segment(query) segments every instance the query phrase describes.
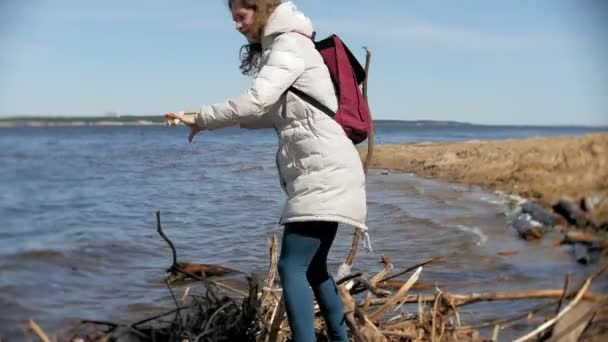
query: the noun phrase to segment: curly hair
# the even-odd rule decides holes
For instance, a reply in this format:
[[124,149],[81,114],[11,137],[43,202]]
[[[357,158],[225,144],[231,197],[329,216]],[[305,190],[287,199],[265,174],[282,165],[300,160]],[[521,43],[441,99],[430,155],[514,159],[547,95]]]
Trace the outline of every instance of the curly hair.
[[241,47],[239,54],[241,63],[239,68],[244,75],[255,75],[258,69],[262,52],[261,41],[266,23],[268,19],[275,9],[281,4],[282,0],[227,0],[228,6],[231,10],[235,3],[236,3],[246,8],[254,10],[254,25],[252,37],[254,42]]

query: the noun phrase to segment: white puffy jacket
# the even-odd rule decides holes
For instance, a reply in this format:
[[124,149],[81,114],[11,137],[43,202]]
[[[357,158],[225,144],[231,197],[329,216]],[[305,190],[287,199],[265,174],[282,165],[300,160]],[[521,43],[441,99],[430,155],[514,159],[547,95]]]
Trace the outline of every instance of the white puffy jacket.
[[316,99],[334,111],[337,109],[337,97],[326,66],[311,40],[295,31],[311,35],[313,28],[311,21],[290,2],[284,2],[276,8],[268,20],[262,40],[263,53],[260,68],[250,89],[240,96],[219,104],[203,107],[195,122],[200,128],[211,130],[234,125],[249,128],[275,128],[279,136],[279,148],[277,154],[277,163],[281,184],[288,197],[279,223],[309,221],[332,221],[348,224],[366,232],[366,203],[365,180],[361,160],[354,146],[339,125],[330,117],[288,90],[292,85]]

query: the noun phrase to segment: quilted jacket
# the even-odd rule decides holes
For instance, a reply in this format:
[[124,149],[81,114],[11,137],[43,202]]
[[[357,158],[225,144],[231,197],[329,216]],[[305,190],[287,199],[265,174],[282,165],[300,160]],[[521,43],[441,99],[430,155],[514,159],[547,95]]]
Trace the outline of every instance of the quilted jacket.
[[223,103],[203,107],[195,120],[199,128],[211,130],[236,125],[246,128],[275,128],[279,138],[279,146],[276,157],[280,183],[288,197],[279,223],[309,221],[333,221],[353,226],[367,233],[365,179],[361,160],[354,146],[339,125],[330,117],[288,90],[292,85],[313,97],[333,110],[337,109],[337,96],[326,66],[311,40],[296,31],[310,36],[313,32],[312,22],[290,2],[283,2],[269,17],[262,39],[262,57],[259,69],[251,87],[244,93]]

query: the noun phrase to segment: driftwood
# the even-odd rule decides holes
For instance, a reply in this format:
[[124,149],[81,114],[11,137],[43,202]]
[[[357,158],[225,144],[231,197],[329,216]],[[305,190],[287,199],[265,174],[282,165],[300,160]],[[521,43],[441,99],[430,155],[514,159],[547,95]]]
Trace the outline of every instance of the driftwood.
[[[388,277],[394,266],[388,256],[383,256],[384,269],[367,280],[367,276],[361,274],[349,275],[338,287],[345,309],[345,319],[354,341],[435,341],[442,342],[483,340],[476,329],[484,327],[494,327],[493,338],[497,338],[501,328],[530,316],[543,313],[555,316],[521,338],[522,342],[537,335],[547,339],[553,333],[560,337],[564,331],[580,333],[579,316],[588,321],[608,302],[608,295],[588,291],[592,280],[608,269],[608,265],[588,278],[574,291],[568,292],[568,277],[564,289],[486,293],[460,294],[445,292],[437,287],[434,294],[413,293],[423,266],[405,268],[416,272],[395,292],[388,292],[380,288],[380,284],[398,280],[392,277],[402,275],[403,271]],[[169,286],[175,308],[159,315],[128,325],[122,325],[100,321],[86,321],[86,327],[104,327],[90,331],[80,327],[85,333],[75,333],[59,341],[73,341],[77,337],[84,341],[107,341],[131,337],[141,342],[156,341],[232,341],[285,342],[290,340],[291,336],[282,301],[282,291],[277,284],[278,241],[275,234],[269,241],[269,256],[270,264],[265,279],[259,282],[253,274],[249,279],[249,291],[218,286],[217,282],[193,275],[207,291],[204,295],[188,295],[185,302],[179,302]],[[459,307],[485,301],[534,300],[552,299],[523,313],[491,322],[482,322],[476,326],[463,326],[458,311]],[[320,317],[314,322],[318,340],[326,340],[324,322]],[[368,292],[364,300],[357,304],[351,294],[360,287]],[[418,305],[418,313],[405,312],[402,306],[409,303]],[[582,315],[573,309],[584,300],[587,305]],[[243,295],[237,298],[229,296],[239,290]],[[560,302],[571,300],[562,308]],[[422,263],[428,265],[436,259],[432,259]]]
[[[368,149],[366,157],[364,164],[364,173],[367,174],[368,168],[371,164],[373,155],[374,139],[374,128],[371,111],[371,108],[368,108],[370,113],[370,130],[368,138]],[[369,71],[371,59],[371,51],[366,47],[362,47],[366,52],[365,72],[366,76],[363,82],[363,96],[369,107],[368,92],[368,85]]]
[[[441,260],[443,259],[439,257],[434,257],[391,275],[387,275],[394,268],[389,258],[383,255],[382,258],[382,262],[385,266],[384,270],[371,280],[368,283],[378,288],[391,289],[400,289],[405,283],[406,281],[394,279],[418,268]],[[428,289],[433,287],[435,285],[422,282],[416,282],[412,287],[412,289]],[[365,291],[369,287],[356,283],[351,291],[351,294],[357,294]]]
[[[382,262],[384,265],[384,267],[382,271],[370,279],[369,284],[374,287],[375,287],[378,282],[382,279],[393,269],[393,265],[389,257],[382,255]],[[363,305],[364,310],[367,309],[367,308],[369,304],[372,299],[372,292],[370,291],[367,295],[364,306]],[[352,293],[356,293],[356,288],[352,288]]]
[[400,301],[407,293],[418,279],[420,274],[422,270],[422,267],[419,267],[416,271],[410,278],[399,290],[393,297],[388,299],[388,301],[377,310],[373,312],[370,316],[370,321],[378,321],[389,309]]
[[212,277],[222,276],[233,273],[238,273],[239,271],[225,267],[217,265],[207,264],[198,264],[181,262],[165,270],[169,273],[168,280],[170,283],[178,281],[190,279],[192,274],[199,276]]
[[[397,290],[401,288],[406,282],[407,281],[395,279],[390,279],[392,280],[385,280],[378,283],[377,286],[378,288],[393,289]],[[418,282],[412,285],[412,289],[417,290],[431,289],[435,287],[435,285],[430,283],[422,282]]]
[[608,304],[607,302],[592,304],[592,303],[580,301],[574,305],[572,309],[556,322],[555,325],[550,333],[550,338],[546,341],[553,342],[557,342],[578,341],[581,335],[593,318],[593,314],[598,310],[596,306]]
[[[463,288],[471,286],[475,286],[483,284],[495,283],[504,281],[510,279],[506,277],[501,276],[481,281],[454,282],[443,284],[433,284],[426,282],[419,281],[415,283],[412,287],[413,290],[420,290],[431,289],[435,287],[439,287],[445,289]],[[394,289],[398,290],[400,288],[404,285],[406,281],[402,280],[394,279],[382,281],[377,284],[378,288]]]
[[585,293],[589,287],[593,278],[591,277],[586,280],[574,299],[562,310],[552,319],[544,323],[543,324],[527,334],[515,340],[515,342],[522,342],[527,341],[533,338],[546,329],[554,324],[578,303],[583,297]]
[[167,242],[172,252],[172,263],[170,267],[165,270],[168,274],[166,281],[170,283],[190,279],[194,277],[194,276],[203,278],[217,276],[222,276],[230,273],[234,273],[239,271],[218,265],[204,264],[198,264],[183,262],[177,262],[177,255],[173,242],[163,233],[160,217],[160,213],[158,210],[156,213],[157,231],[162,238]]
[[601,250],[608,249],[608,242],[604,239],[598,237],[588,232],[576,230],[572,230],[567,232],[564,236],[560,244],[582,244],[587,245],[590,249],[595,250]]
[[[572,307],[584,300],[590,300],[594,303],[584,316],[589,318],[608,297],[602,294],[589,293],[588,288],[593,278],[603,272],[606,268],[587,279],[577,290],[564,296],[564,290],[526,291],[503,293],[461,295],[448,293],[438,290],[432,295],[408,295],[421,272],[421,266],[399,291],[388,298],[371,300],[369,311],[356,304],[345,283],[338,287],[343,300],[347,324],[355,341],[399,341],[408,340],[431,341],[482,341],[475,327],[461,325],[457,307],[485,300],[499,300],[553,298],[574,298],[557,316],[529,334],[536,336],[540,332],[548,331],[550,327],[568,314]],[[262,288],[257,287],[258,282],[253,275],[250,279],[248,295],[239,302],[220,294],[218,300],[210,296],[204,297],[190,296],[190,303],[185,306],[176,305],[176,309],[129,326],[119,326],[104,322],[88,322],[111,327],[105,333],[96,331],[83,337],[83,341],[105,341],[128,335],[140,341],[162,341],[166,340],[195,341],[273,341],[284,342],[290,340],[290,333],[281,303],[280,289],[276,288],[276,275],[277,245],[275,236],[271,241],[269,270]],[[500,321],[487,322],[477,327],[504,325],[555,306],[557,302],[553,301],[538,306],[526,312]],[[418,314],[412,316],[402,315],[398,309],[405,303],[418,303]],[[325,340],[323,325],[318,318],[316,324],[318,340]],[[381,279],[387,274],[392,265],[386,257],[385,269],[372,278]],[[171,316],[173,321],[156,321]],[[72,341],[75,334],[68,339],[58,341]],[[371,308],[378,304],[383,305],[378,308]],[[496,334],[501,329],[495,329]]]
[[[368,318],[361,314],[361,312],[356,309],[355,303],[345,286],[339,286],[339,292],[343,299],[346,322],[355,338],[355,341],[387,341],[386,337],[378,329]],[[357,312],[357,318],[355,318],[355,312]]]
[[356,256],[359,244],[361,234],[359,229],[353,228],[353,237],[350,250],[346,260],[339,268],[337,275],[337,278],[340,279],[347,277],[350,273],[354,260]]
[[[547,290],[513,291],[508,292],[486,293],[476,293],[467,295],[461,294],[453,294],[443,293],[444,297],[448,298],[453,302],[455,306],[461,306],[473,304],[478,302],[493,301],[521,300],[542,299],[556,299],[561,298],[564,294],[563,289],[549,289]],[[434,300],[435,295],[408,295],[399,302],[402,303],[408,303],[429,302]],[[584,294],[583,299],[593,301],[600,301],[606,299],[606,295],[592,292],[588,292]],[[383,305],[389,300],[385,298],[371,300],[370,306]],[[360,302],[359,307],[365,304]]]
[[38,324],[34,321],[29,319],[28,324],[30,328],[33,332],[39,339],[40,341],[45,342],[51,342],[51,340]]

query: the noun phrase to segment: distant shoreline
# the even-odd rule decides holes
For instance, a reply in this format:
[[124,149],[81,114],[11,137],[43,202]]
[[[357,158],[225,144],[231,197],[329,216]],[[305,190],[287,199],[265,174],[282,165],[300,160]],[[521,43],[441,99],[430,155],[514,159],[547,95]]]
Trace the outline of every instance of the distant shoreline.
[[110,127],[117,126],[164,126],[166,122],[156,122],[147,120],[127,121],[114,121],[110,120],[96,121],[55,121],[33,120],[21,120],[17,121],[13,120],[2,120],[0,123],[0,128],[32,127],[76,127],[99,126],[106,126]]
[[[166,119],[161,115],[153,116],[130,116],[108,117],[77,117],[60,116],[46,117],[40,116],[18,117],[12,117],[0,118],[0,128],[27,127],[70,127],[93,126],[163,126],[167,125]],[[506,124],[481,124],[455,121],[429,120],[403,120],[379,119],[373,121],[376,126],[393,125],[432,126],[469,127],[525,127],[548,128],[578,128],[600,130],[608,130],[608,126],[563,125],[528,125]]]
[[158,116],[134,116],[112,117],[18,117],[0,118],[0,128],[23,127],[69,127],[92,126],[153,126],[166,125],[166,120],[160,115]]

